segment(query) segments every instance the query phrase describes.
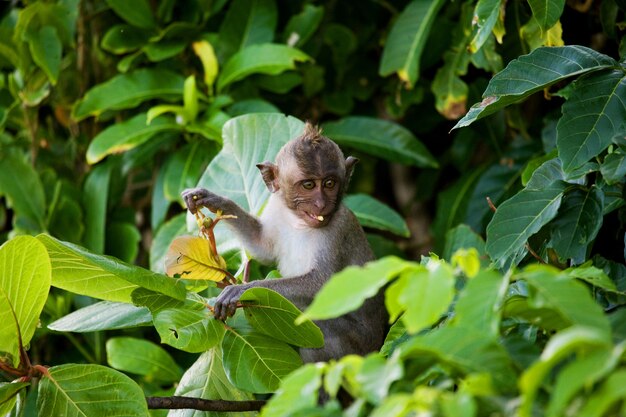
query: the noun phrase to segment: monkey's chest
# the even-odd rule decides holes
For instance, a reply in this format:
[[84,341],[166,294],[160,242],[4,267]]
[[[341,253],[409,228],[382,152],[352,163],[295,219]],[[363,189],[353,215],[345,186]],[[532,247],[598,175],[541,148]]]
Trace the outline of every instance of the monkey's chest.
[[320,260],[323,248],[323,236],[315,230],[307,229],[303,230],[284,227],[277,230],[273,244],[275,257],[278,265],[278,269],[283,277],[290,277],[302,275],[311,271]]

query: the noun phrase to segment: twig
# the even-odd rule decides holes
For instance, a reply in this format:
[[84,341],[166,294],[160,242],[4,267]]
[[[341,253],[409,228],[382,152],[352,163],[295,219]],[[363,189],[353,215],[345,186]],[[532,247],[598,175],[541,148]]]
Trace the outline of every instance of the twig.
[[486,199],[488,204],[490,208],[494,213],[496,212],[496,208],[491,199],[487,195]]
[[217,400],[209,400],[197,398],[180,396],[174,396],[170,397],[147,397],[146,399],[149,409],[191,409],[203,411],[230,412],[259,411],[266,403],[266,401],[260,400],[239,401]]
[[531,247],[529,243],[527,242],[525,245],[526,248],[533,257],[543,264],[547,264]]

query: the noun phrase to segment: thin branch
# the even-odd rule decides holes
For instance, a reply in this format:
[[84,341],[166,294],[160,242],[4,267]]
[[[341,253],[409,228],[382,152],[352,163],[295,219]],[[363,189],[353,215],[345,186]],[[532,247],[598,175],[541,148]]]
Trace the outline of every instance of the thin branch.
[[266,401],[260,400],[239,401],[217,400],[209,400],[197,398],[180,396],[173,396],[169,397],[147,397],[146,399],[149,409],[191,409],[203,411],[232,412],[259,411],[266,403]]

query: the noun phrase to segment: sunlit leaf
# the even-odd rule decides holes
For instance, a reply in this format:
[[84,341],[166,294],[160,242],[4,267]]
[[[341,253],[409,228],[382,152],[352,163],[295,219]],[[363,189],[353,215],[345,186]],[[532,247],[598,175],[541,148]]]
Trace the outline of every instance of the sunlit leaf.
[[102,301],[76,310],[65,316],[49,324],[47,327],[52,330],[62,332],[93,332],[103,330],[112,330],[152,325],[152,317],[149,310],[143,307],[136,307],[131,304],[106,301]]
[[260,417],[286,417],[299,409],[304,409],[314,407],[317,403],[319,392],[322,382],[322,376],[324,368],[324,364],[318,363],[316,364],[307,364],[295,371],[284,379],[279,389],[272,396],[267,404],[261,411]]
[[154,324],[161,338],[161,342],[187,352],[203,352],[215,346],[220,343],[224,334],[224,324],[215,319],[206,309],[202,310],[193,310],[186,308],[172,308],[159,311],[154,315]]
[[181,236],[174,239],[169,248],[165,258],[166,272],[169,276],[177,277],[185,279],[221,281],[225,276],[226,261],[220,256],[216,256],[213,252],[209,240],[198,236]]
[[484,44],[487,39],[491,34],[499,18],[502,5],[502,0],[478,0],[475,7],[472,22],[474,26],[474,30],[473,37],[470,43],[470,51],[475,54]]
[[148,416],[148,409],[143,391],[133,380],[118,371],[99,365],[87,365],[68,364],[48,368],[48,374],[41,379],[38,388],[37,404],[38,416],[43,417],[56,417],[60,416],[75,417],[105,415],[109,417],[140,416]]
[[18,236],[0,246],[0,352],[8,352],[13,358],[13,365],[18,366],[20,355],[19,349],[20,335],[22,346],[28,346],[38,324],[40,315],[47,299],[51,280],[51,265],[46,249],[36,238],[29,236]]
[[212,88],[215,80],[219,71],[219,64],[212,45],[206,39],[201,41],[193,42],[192,45],[194,52],[199,58],[202,64],[204,72],[204,81],[211,94]]
[[115,337],[107,340],[106,346],[107,356],[107,361],[110,366],[118,370],[143,376],[149,381],[155,381],[167,383],[177,382],[182,375],[182,370],[176,363],[169,353],[159,346],[150,341],[131,337]]

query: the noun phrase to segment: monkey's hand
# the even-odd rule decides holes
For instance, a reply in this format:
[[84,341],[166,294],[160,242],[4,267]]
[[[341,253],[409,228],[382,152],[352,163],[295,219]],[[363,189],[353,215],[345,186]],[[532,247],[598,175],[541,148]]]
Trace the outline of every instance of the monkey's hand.
[[237,304],[242,294],[248,289],[253,287],[252,283],[246,283],[248,284],[235,285],[231,285],[224,288],[217,298],[214,307],[214,314],[216,319],[220,320],[224,320],[234,315],[237,307]]
[[202,207],[207,207],[210,211],[215,213],[218,209],[227,214],[231,214],[234,203],[229,199],[222,197],[203,188],[199,187],[197,188],[187,189],[182,192],[183,199],[189,211],[194,214]]

